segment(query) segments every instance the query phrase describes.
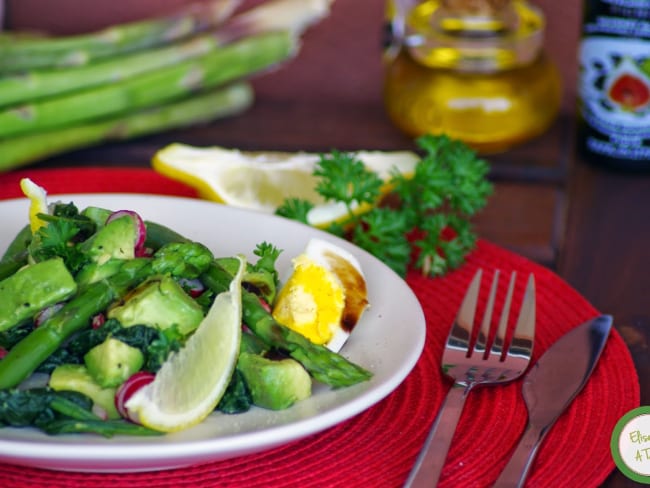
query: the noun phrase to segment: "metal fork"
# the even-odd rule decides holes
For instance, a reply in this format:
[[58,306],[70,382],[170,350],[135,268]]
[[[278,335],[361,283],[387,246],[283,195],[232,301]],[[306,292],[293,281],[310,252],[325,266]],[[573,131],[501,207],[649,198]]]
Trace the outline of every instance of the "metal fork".
[[[501,384],[519,378],[527,368],[532,355],[535,325],[535,286],[534,275],[530,275],[515,328],[508,349],[504,350],[509,316],[516,278],[516,272],[512,272],[496,333],[488,349],[493,311],[500,273],[495,271],[480,329],[475,333],[474,323],[482,274],[480,268],[470,284],[449,334],[442,358],[442,371],[454,380],[415,464],[404,487],[415,488],[436,486],[448,453],[451,442],[468,393],[476,386]],[[474,345],[470,347],[475,334]]]

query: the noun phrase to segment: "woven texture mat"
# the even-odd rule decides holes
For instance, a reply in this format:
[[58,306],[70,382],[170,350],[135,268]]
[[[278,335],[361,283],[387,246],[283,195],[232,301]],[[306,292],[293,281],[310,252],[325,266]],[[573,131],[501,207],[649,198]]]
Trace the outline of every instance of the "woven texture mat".
[[[488,242],[482,240],[461,268],[441,279],[427,279],[413,272],[406,279],[423,306],[427,324],[426,344],[422,355],[413,371],[401,385],[383,401],[344,423],[302,440],[258,454],[181,469],[142,473],[114,474],[58,472],[0,463],[0,485],[16,487],[169,487],[398,487],[403,484],[450,384],[440,373],[440,360],[447,333],[466,288],[477,268],[485,268],[489,277],[495,268],[507,273],[515,269],[521,277],[535,273],[537,287],[537,324],[534,360],[538,359],[551,344],[571,328],[598,314],[597,310],[560,278],[545,268]],[[527,487],[597,487],[614,468],[609,446],[611,433],[618,418],[640,404],[638,378],[628,350],[617,332],[613,331],[592,378],[546,438],[535,463]],[[507,386],[477,389],[469,395],[440,483],[440,487],[487,487],[494,482],[525,427],[526,413],[518,381]],[[195,196],[192,189],[145,169],[113,169],[86,168],[70,170],[43,170],[23,171],[0,175],[0,198],[19,197],[18,179],[26,175],[53,193],[124,192]],[[515,295],[515,307],[521,302],[521,295]]]

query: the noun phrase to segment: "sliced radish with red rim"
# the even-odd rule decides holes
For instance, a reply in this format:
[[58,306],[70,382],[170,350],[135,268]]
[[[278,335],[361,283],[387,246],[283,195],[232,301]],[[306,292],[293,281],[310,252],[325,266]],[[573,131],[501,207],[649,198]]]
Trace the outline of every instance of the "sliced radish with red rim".
[[103,326],[106,321],[106,318],[104,314],[100,313],[92,317],[91,321],[91,325],[92,329],[97,329]]
[[107,219],[106,224],[118,218],[126,216],[131,217],[136,227],[136,242],[134,243],[135,255],[137,257],[141,257],[145,255],[146,226],[142,218],[136,212],[129,210],[119,210],[112,213]]
[[204,292],[206,288],[204,284],[198,279],[189,279],[183,278],[179,279],[179,283],[183,288],[191,297],[196,298]]
[[37,328],[44,322],[50,318],[63,307],[64,303],[59,303],[52,305],[41,310],[34,318],[34,324]]
[[125,405],[130,398],[140,389],[153,381],[155,377],[155,374],[141,371],[130,376],[117,390],[115,396],[115,405],[118,412],[123,418],[131,420],[135,422],[137,420],[130,417],[128,410]]

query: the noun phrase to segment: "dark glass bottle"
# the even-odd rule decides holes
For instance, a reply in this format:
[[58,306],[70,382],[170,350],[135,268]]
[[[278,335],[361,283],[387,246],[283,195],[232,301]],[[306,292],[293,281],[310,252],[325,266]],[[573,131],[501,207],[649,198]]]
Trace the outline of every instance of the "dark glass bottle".
[[578,122],[577,143],[578,149],[586,161],[618,169],[635,170],[650,170],[650,1],[628,0],[585,0],[581,41],[579,51]]

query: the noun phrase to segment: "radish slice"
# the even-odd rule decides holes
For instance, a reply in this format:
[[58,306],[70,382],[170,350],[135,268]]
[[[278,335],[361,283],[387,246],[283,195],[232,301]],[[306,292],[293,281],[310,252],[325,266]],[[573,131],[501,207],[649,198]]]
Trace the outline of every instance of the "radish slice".
[[35,327],[38,327],[44,322],[51,317],[63,307],[64,303],[58,303],[45,308],[38,313],[34,318],[34,323]]
[[97,329],[104,325],[105,321],[106,323],[106,318],[104,314],[100,313],[92,317],[91,321],[91,325],[92,329]]
[[134,245],[135,253],[135,257],[141,257],[145,255],[146,226],[142,218],[136,212],[129,210],[119,210],[112,213],[107,219],[106,224],[118,218],[125,216],[130,216],[136,226],[136,241]]
[[198,279],[186,279],[184,278],[179,280],[179,284],[183,287],[192,298],[196,298],[202,294],[205,290],[205,285]]
[[272,310],[272,309],[268,302],[262,297],[258,297],[258,299],[264,310],[270,313]]
[[115,396],[115,405],[118,412],[123,418],[135,421],[134,419],[129,416],[129,412],[125,405],[132,395],[141,388],[150,383],[154,380],[156,374],[141,371],[130,376],[117,390]]
[[18,390],[24,390],[44,388],[49,384],[50,375],[46,373],[37,373],[32,374],[27,378],[20,383],[17,387]]
[[108,420],[108,413],[105,408],[104,408],[98,404],[94,403],[91,410],[96,416],[103,420]]

